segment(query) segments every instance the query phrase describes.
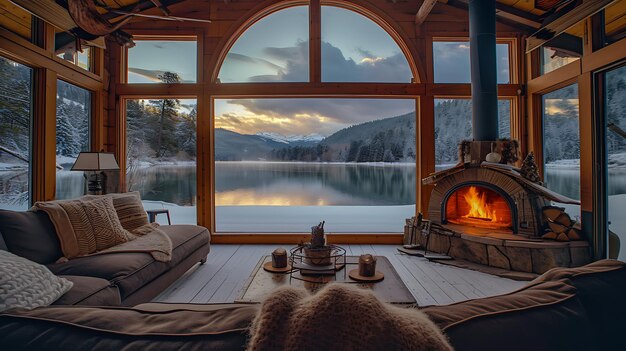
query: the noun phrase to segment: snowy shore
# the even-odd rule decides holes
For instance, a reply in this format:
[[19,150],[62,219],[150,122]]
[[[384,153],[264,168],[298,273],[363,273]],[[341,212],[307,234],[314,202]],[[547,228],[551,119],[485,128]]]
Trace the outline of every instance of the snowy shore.
[[[309,232],[309,227],[322,220],[326,221],[326,231],[330,233],[366,232],[379,233],[399,233],[403,231],[405,219],[415,215],[415,205],[406,205],[402,206],[216,206],[217,232],[262,232],[274,233],[278,232],[291,233],[304,233]],[[196,224],[196,206],[180,206],[166,202],[143,200],[145,209],[169,209],[173,224]],[[167,224],[167,217],[163,215],[157,217],[159,223]]]

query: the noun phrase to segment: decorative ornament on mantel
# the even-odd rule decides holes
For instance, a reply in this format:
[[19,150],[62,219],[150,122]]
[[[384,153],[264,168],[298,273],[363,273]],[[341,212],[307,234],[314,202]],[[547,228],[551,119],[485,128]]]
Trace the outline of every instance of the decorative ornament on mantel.
[[486,155],[486,161],[488,162],[495,163],[499,163],[502,159],[502,155],[494,150],[497,145],[495,144],[497,143],[491,143],[491,151],[490,153]]
[[526,157],[523,162],[520,172],[521,176],[530,181],[537,184],[542,185],[541,179],[539,175],[538,168],[535,160],[534,153],[531,151]]

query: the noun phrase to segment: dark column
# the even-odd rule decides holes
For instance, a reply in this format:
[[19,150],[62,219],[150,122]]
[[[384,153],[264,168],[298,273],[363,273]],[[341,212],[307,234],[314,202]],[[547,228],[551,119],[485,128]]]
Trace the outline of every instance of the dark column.
[[498,139],[498,115],[496,53],[495,18],[495,0],[469,0],[470,46],[471,72],[472,113],[473,137],[475,141],[494,141]]

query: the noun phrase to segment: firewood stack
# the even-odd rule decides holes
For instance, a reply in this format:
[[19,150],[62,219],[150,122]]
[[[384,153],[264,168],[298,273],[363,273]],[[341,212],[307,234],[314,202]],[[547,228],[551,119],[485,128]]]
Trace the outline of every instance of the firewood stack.
[[547,206],[542,209],[544,219],[547,224],[546,232],[542,237],[543,239],[547,239],[559,241],[572,241],[581,240],[580,231],[580,225],[565,212],[564,208],[552,206]]

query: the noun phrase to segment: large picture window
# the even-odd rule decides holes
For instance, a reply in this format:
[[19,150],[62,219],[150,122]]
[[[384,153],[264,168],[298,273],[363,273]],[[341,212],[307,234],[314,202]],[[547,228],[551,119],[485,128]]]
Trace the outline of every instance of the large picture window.
[[0,57],[0,209],[26,210],[30,204],[31,135],[32,105],[32,78],[33,70],[28,67],[4,58]]
[[609,251],[616,251],[620,249],[617,259],[624,261],[626,257],[626,216],[623,215],[626,207],[626,83],[626,65],[605,72],[604,96],[606,127],[606,146],[605,144],[607,166],[606,173],[607,177],[606,202],[608,206],[607,217],[610,234],[618,237],[620,242],[615,242],[613,238],[609,238]]
[[393,233],[401,232],[404,218],[414,216],[416,187],[415,100],[381,99],[225,99],[215,101],[215,212],[217,232],[307,232],[311,225],[326,219],[328,232]]
[[56,160],[57,164],[56,183],[56,199],[70,199],[79,197],[85,193],[85,179],[82,172],[74,172],[70,170],[80,152],[90,150],[91,93],[89,91],[58,79],[57,88],[56,125]]
[[183,99],[169,98],[167,99],[148,99],[126,100],[126,182],[128,191],[140,191],[145,209],[170,209],[173,224],[196,224],[196,147],[197,105],[195,99]]
[[[574,199],[580,199],[580,144],[578,84],[573,84],[549,93],[542,96],[543,122],[543,146],[544,176],[545,186],[554,191]],[[579,213],[578,208],[571,213]]]

